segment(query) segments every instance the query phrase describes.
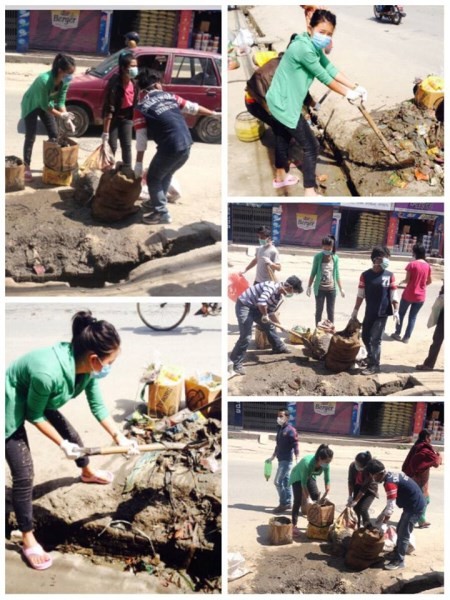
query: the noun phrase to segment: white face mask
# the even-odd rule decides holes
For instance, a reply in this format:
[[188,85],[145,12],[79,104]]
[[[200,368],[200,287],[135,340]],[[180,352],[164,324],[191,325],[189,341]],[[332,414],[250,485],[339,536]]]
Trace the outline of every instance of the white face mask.
[[283,426],[286,422],[286,418],[284,417],[278,417],[277,419],[277,423],[279,426]]
[[361,467],[356,464],[358,463],[355,463],[355,469],[360,472],[364,470],[364,467]]

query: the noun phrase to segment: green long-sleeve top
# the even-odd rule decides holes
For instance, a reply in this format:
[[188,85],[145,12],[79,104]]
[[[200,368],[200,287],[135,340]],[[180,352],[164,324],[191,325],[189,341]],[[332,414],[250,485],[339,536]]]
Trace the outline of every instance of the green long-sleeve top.
[[[320,252],[313,257],[313,262],[310,275],[310,278],[314,277],[314,295],[317,296],[319,292],[319,290],[321,279],[321,273],[323,252]],[[333,269],[334,288],[335,295],[337,292],[337,281],[340,280],[339,265],[339,259],[337,255],[333,253],[332,257],[333,263]]]
[[272,115],[280,122],[290,128],[296,128],[300,118],[303,104],[310,87],[316,78],[325,85],[329,85],[338,73],[338,69],[329,61],[322,50],[315,47],[308,33],[304,33],[296,36],[284,54],[276,71],[266,96],[266,101]]
[[315,454],[307,455],[292,469],[289,480],[289,485],[299,482],[306,488],[307,483],[310,478],[316,479],[317,476],[324,474],[324,481],[326,485],[330,483],[330,466],[328,465],[315,469]]
[[64,81],[55,86],[55,79],[52,70],[41,74],[35,79],[22,98],[21,107],[21,118],[24,118],[34,110],[40,108],[46,112],[54,108],[61,109],[65,104],[66,96],[69,86],[69,82],[65,83]]
[[92,378],[90,374],[81,374],[76,377],[76,367],[72,345],[63,341],[53,346],[33,351],[14,361],[7,369],[5,380],[6,403],[5,418],[5,434],[7,439],[26,421],[33,423],[41,422],[46,420],[44,413],[47,409],[55,410],[61,407],[73,398],[85,391],[91,412],[100,422],[110,414],[103,401],[97,379]]

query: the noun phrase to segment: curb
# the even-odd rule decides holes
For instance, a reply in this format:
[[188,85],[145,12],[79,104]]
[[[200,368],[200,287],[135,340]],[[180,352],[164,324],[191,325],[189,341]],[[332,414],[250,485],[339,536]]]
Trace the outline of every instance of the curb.
[[[5,52],[5,63],[23,63],[46,64],[51,65],[56,54],[35,52],[21,53]],[[107,57],[102,55],[100,56],[84,55],[78,56],[74,54],[77,67],[90,67],[97,64]]]

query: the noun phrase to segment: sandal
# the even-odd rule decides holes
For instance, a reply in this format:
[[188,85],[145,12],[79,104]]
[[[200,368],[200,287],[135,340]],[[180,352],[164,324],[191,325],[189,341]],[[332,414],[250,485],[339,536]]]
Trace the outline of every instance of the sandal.
[[32,173],[30,169],[26,169],[24,172],[24,182],[26,183],[30,183],[33,181],[33,177]]
[[292,185],[295,185],[299,183],[299,178],[289,174],[283,181],[279,181],[273,180],[273,187],[276,189]]
[[432,524],[428,522],[424,522],[418,525],[418,527],[419,529],[426,528],[430,527],[431,525]]
[[111,472],[104,470],[98,470],[90,476],[81,475],[81,481],[88,484],[93,483],[106,485],[112,483],[113,479],[113,475]]
[[22,553],[24,558],[30,567],[36,570],[44,570],[52,566],[53,560],[49,555],[48,559],[41,563],[34,563],[32,559],[33,556],[44,556],[46,553],[40,544],[35,545],[27,548],[22,546]]

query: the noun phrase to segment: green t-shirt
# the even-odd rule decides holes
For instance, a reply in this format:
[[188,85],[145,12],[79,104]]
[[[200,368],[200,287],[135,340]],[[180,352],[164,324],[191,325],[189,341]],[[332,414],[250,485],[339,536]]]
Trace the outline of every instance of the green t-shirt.
[[44,414],[47,409],[56,410],[73,398],[85,391],[91,412],[100,421],[107,417],[109,412],[103,402],[97,379],[92,378],[90,374],[79,375],[76,379],[76,368],[72,345],[63,341],[53,346],[33,351],[14,361],[7,369],[5,380],[6,403],[5,412],[5,435],[7,439],[26,421],[33,423],[41,422],[46,420]]
[[338,73],[338,69],[328,60],[323,51],[315,47],[308,33],[297,35],[284,54],[276,71],[266,96],[266,101],[271,113],[279,122],[292,129],[296,128],[300,118],[303,104],[310,87],[316,78],[325,85],[329,85]]
[[316,479],[315,478],[323,473],[324,475],[324,480],[326,485],[330,483],[330,467],[328,464],[315,470],[315,454],[310,455],[307,455],[292,469],[289,480],[289,485],[299,482],[306,487],[307,483],[310,478]]
[[33,82],[23,96],[21,104],[21,118],[25,118],[29,114],[37,108],[47,111],[53,108],[61,108],[65,105],[66,95],[70,83],[61,82],[56,88],[54,77],[51,70],[39,75]]

